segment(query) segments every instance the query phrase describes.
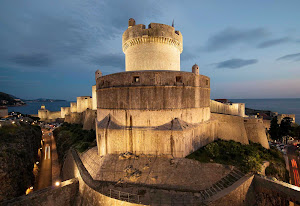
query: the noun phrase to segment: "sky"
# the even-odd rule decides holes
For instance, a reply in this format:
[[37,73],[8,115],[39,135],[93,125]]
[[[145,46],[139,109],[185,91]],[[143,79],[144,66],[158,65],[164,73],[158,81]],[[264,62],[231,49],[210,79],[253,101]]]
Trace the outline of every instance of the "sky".
[[0,91],[5,92],[24,99],[47,98],[62,99],[73,101],[79,96],[91,95],[91,86],[95,84],[94,72],[98,69],[105,75],[113,73],[125,71],[125,57],[122,51],[122,34],[128,28],[128,18],[134,18],[137,24],[161,23],[171,25],[174,19],[175,29],[181,31],[183,38],[183,52],[181,56],[181,71],[191,71],[193,64],[197,63],[200,69],[200,73],[211,78],[211,98],[245,99],[252,98],[300,98],[300,1],[296,0],[283,1],[261,0],[242,1],[238,0],[194,0],[179,1],[129,0],[108,1],[98,0],[30,0],[22,1],[0,0]]

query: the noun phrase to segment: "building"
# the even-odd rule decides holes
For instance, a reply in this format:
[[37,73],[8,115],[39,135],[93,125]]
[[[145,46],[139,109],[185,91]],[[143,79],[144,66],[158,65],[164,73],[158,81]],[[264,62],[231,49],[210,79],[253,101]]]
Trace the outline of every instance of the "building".
[[[203,146],[217,139],[231,139],[246,144],[251,140],[260,143],[267,148],[269,148],[262,121],[257,120],[244,120],[245,114],[245,103],[225,104],[210,100],[210,78],[199,73],[199,68],[196,64],[191,68],[191,72],[180,71],[180,56],[183,46],[181,33],[171,26],[157,23],[150,23],[147,28],[142,24],[135,25],[135,19],[129,19],[128,28],[123,34],[122,43],[126,67],[124,72],[102,76],[101,71],[96,71],[97,111],[96,131],[97,135],[98,153],[102,155],[129,151],[138,154],[170,154],[176,157],[183,157]],[[260,136],[254,138],[255,134]]]

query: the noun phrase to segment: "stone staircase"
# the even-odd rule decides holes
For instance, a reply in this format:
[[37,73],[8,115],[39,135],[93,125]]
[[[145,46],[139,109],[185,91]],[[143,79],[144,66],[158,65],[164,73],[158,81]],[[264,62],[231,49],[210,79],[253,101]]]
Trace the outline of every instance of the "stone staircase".
[[208,188],[204,190],[200,191],[200,194],[203,200],[203,201],[214,195],[219,192],[230,186],[246,174],[237,169],[235,167],[230,173],[221,179],[209,188]]

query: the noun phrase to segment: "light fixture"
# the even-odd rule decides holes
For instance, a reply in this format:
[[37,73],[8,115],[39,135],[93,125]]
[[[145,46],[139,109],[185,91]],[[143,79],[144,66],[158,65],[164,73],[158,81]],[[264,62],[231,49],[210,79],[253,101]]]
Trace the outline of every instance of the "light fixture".
[[58,186],[56,187],[60,186],[60,182],[58,181],[56,181],[55,184],[55,186]]

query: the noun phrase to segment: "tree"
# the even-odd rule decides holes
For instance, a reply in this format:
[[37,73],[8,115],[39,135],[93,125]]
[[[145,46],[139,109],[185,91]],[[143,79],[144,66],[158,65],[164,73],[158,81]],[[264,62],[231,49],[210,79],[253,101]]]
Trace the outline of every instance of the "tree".
[[291,133],[292,128],[291,123],[292,125],[292,119],[290,117],[287,117],[283,118],[280,124],[280,135],[281,137],[290,135]]
[[276,116],[272,118],[270,125],[269,133],[271,137],[271,139],[275,140],[279,140],[280,138],[280,128],[278,122],[277,116]]

